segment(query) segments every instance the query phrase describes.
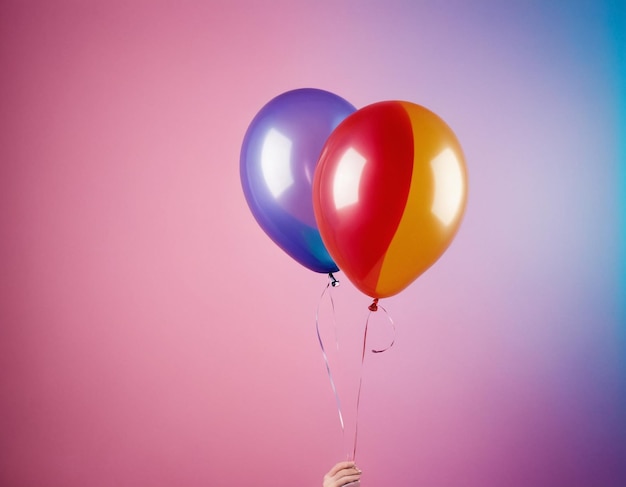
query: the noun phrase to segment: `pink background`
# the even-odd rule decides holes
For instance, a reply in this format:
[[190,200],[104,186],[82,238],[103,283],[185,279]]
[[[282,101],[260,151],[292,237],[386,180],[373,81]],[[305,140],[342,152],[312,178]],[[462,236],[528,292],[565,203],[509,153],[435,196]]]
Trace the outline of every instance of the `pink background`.
[[[257,111],[274,96],[293,88],[312,87],[333,91],[358,107],[381,100],[400,99],[422,104],[446,119],[464,146],[470,179],[469,206],[458,237],[440,261],[405,291],[383,303],[397,324],[396,346],[384,354],[365,358],[357,460],[364,473],[362,486],[626,486],[626,314],[622,306],[624,249],[620,242],[620,134],[623,32],[614,28],[619,1],[289,1],[2,1],[0,5],[0,486],[320,486],[323,474],[346,454],[333,397],[315,333],[315,309],[327,279],[292,262],[259,228],[246,205],[239,179],[239,151],[246,128]],[[354,425],[353,389],[359,375],[358,348],[369,301],[344,278],[334,294],[345,353],[334,370],[346,391],[345,412],[349,424]],[[387,343],[389,330],[373,322],[372,342]]]

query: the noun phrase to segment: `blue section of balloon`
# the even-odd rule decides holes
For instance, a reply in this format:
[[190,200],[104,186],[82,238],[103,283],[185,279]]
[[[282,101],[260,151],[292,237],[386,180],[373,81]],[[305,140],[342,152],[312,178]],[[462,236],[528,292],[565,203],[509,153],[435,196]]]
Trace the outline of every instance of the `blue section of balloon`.
[[338,124],[349,115],[356,111],[355,107],[339,96],[323,90],[304,88],[286,92],[269,101],[253,119],[244,137],[240,160],[240,173],[243,190],[248,204],[259,225],[276,244],[303,266],[320,273],[334,272],[338,270],[323,243],[315,220],[312,199],[312,182],[321,151],[328,137]]

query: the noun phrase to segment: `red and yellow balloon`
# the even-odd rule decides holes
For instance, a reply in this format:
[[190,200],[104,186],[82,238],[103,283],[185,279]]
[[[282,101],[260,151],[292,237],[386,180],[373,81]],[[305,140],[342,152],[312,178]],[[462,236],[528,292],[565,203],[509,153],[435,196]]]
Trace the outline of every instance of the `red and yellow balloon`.
[[322,151],[313,181],[313,203],[316,220],[325,246],[337,265],[359,290],[374,298],[383,298],[399,293],[431,266],[446,250],[457,232],[464,213],[467,199],[467,173],[463,153],[455,134],[439,116],[419,105],[403,101],[384,101],[367,106],[350,115],[331,133]]

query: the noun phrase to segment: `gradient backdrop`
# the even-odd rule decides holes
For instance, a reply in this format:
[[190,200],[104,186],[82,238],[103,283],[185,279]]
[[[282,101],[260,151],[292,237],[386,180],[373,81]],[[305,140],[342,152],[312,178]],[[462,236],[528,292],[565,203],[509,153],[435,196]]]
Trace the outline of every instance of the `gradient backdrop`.
[[[320,486],[323,474],[346,455],[333,397],[315,333],[315,309],[327,279],[292,262],[259,228],[246,205],[239,179],[239,151],[246,128],[258,110],[277,94],[302,86],[330,90],[359,107],[381,100],[400,99],[422,104],[446,119],[464,146],[471,181],[467,213],[458,236],[441,260],[405,291],[382,302],[397,324],[396,346],[382,355],[368,355],[364,365],[357,460],[364,473],[362,486],[497,487],[626,486],[626,102],[624,1],[428,1],[412,0],[270,1],[1,1],[0,8],[0,483],[3,487]],[[345,355],[336,357],[336,378],[350,392],[359,374],[358,347],[369,301],[344,280],[334,294]],[[386,344],[390,329],[373,322],[371,341]],[[354,426],[353,392],[346,393],[345,418]]]

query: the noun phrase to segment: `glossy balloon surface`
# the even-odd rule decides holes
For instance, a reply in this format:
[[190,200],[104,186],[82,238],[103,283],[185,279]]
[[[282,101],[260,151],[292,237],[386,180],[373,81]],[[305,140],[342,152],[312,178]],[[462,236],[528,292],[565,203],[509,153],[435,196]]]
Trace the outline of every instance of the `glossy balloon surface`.
[[362,108],[344,120],[328,138],[319,162],[313,187],[314,209],[321,235],[328,251],[346,276],[364,293],[375,298],[389,297],[403,290],[437,260],[448,247],[458,230],[465,208],[467,196],[467,175],[463,153],[456,136],[442,119],[422,106],[402,101],[385,101]]
[[253,119],[245,135],[241,150],[240,165],[241,182],[247,202],[258,223],[271,239],[299,263],[316,272],[334,272],[339,270],[322,242],[314,215],[312,201],[312,182],[321,151],[328,137],[341,121],[357,110],[343,98],[326,91],[310,88],[303,88],[281,94],[266,104]]

